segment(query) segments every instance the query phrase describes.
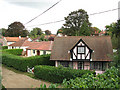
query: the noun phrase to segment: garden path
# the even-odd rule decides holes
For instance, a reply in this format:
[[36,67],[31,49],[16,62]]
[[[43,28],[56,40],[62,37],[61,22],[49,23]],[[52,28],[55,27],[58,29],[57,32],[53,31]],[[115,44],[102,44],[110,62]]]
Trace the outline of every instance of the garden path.
[[43,84],[41,83],[46,84],[47,88],[50,84],[50,83],[39,80],[34,79],[22,74],[16,73],[12,71],[7,69],[8,68],[2,67],[2,83],[5,87],[6,88],[34,88],[39,87],[39,89],[41,84]]

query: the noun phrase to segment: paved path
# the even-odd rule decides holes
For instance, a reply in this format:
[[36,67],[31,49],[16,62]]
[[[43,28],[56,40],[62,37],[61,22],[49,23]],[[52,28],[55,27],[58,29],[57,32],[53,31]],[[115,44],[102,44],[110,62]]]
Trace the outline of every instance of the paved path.
[[2,84],[7,88],[32,88],[39,87],[40,89],[40,86],[42,83],[47,85],[47,88],[50,84],[50,83],[39,80],[34,79],[22,74],[19,74],[7,69],[4,67],[2,67],[2,76],[3,80],[2,78]]

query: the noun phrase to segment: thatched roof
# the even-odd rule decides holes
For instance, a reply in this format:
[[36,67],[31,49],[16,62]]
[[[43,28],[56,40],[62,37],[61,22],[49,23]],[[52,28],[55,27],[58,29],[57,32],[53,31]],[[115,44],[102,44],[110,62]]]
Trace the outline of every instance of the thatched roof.
[[65,37],[56,37],[54,41],[51,55],[50,60],[61,60],[70,61],[70,53],[67,52],[70,51],[75,44],[81,39],[88,45],[88,47],[94,51],[92,54],[92,60],[95,61],[111,61],[110,57],[107,56],[110,55],[113,53],[112,50],[112,45],[110,36],[69,36]]

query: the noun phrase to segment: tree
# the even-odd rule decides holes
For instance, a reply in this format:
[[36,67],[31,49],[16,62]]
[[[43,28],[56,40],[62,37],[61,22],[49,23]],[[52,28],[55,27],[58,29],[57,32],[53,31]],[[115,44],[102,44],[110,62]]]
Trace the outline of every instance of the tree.
[[110,25],[106,25],[105,28],[106,28],[105,31],[106,31],[105,35],[107,35],[111,36],[112,45],[114,49],[117,49],[119,47],[118,38],[115,33],[116,33],[116,27],[117,23],[111,23]]
[[92,34],[99,33],[102,31],[98,28],[96,27],[92,27],[91,26],[90,31]]
[[120,53],[120,20],[117,20],[116,26],[114,32],[113,30],[113,34],[115,34],[115,35],[118,39],[118,46],[117,51],[118,49],[118,56]]
[[113,59],[112,65],[113,65],[118,68],[119,68],[120,71],[120,20],[116,20],[118,21],[116,23],[112,23],[109,27],[109,25],[106,26],[107,30],[107,33],[108,31],[110,36],[111,34],[113,40],[113,36],[114,38],[115,36],[116,40],[115,39],[112,41],[116,41],[117,39],[117,46],[116,50],[117,48],[117,52],[118,53],[114,54]]
[[79,30],[79,35],[82,36],[90,36],[91,32],[90,34],[90,29],[86,21],[85,20],[81,27],[81,30]]
[[113,24],[107,25],[105,26],[106,30],[105,28],[106,32],[105,36],[106,35],[109,35],[113,37],[114,36],[114,32],[116,25],[116,23],[111,23]]
[[37,27],[36,28],[32,28],[34,29],[30,32],[29,36],[33,38],[37,38],[39,36],[43,34],[41,29]]
[[67,34],[68,35],[76,36],[85,35],[91,35],[87,33],[91,33],[86,31],[89,31],[89,29],[91,25],[91,24],[88,19],[88,15],[86,11],[82,9],[77,10],[79,11],[74,11],[70,13],[66,18],[65,16],[65,25],[64,23],[62,27],[63,29],[63,33]]
[[113,34],[117,35],[115,36],[119,38],[120,38],[120,20],[117,20],[116,26],[115,27],[115,31],[114,29]]
[[43,34],[42,34],[39,39],[39,41],[47,41],[49,40],[45,39],[45,35]]
[[11,23],[8,27],[8,28],[5,33],[6,33],[5,36],[15,37],[22,36],[27,36],[28,35],[28,31],[26,30],[24,25],[20,22],[13,22],[15,23]]
[[2,32],[2,36],[5,36],[5,33],[7,29],[3,28],[2,29],[1,27],[0,32]]
[[47,30],[45,32],[46,35],[51,35],[51,31]]
[[57,31],[57,36],[59,33],[63,33],[63,29],[62,28]]

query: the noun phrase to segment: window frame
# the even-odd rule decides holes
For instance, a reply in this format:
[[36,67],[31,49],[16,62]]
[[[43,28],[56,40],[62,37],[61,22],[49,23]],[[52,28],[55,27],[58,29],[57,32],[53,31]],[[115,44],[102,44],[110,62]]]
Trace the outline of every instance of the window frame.
[[[101,71],[105,71],[105,70],[107,67],[107,62],[90,62],[90,70],[96,70]],[[98,63],[98,65],[96,67],[95,65]],[[101,64],[101,65],[100,66],[100,64]]]
[[44,55],[46,55],[46,51],[44,49],[43,54]]
[[[84,62],[80,61],[77,63],[77,68],[80,70],[84,70]],[[81,64],[83,66],[78,66]],[[80,67],[81,67],[81,68],[80,69]]]
[[61,61],[60,64],[61,65],[64,67],[69,67],[69,62],[65,61]]
[[[77,46],[77,54],[85,54],[85,46]],[[84,52],[82,53],[83,52],[79,52],[78,48],[84,48]]]
[[35,54],[35,50],[33,50],[33,54]]

